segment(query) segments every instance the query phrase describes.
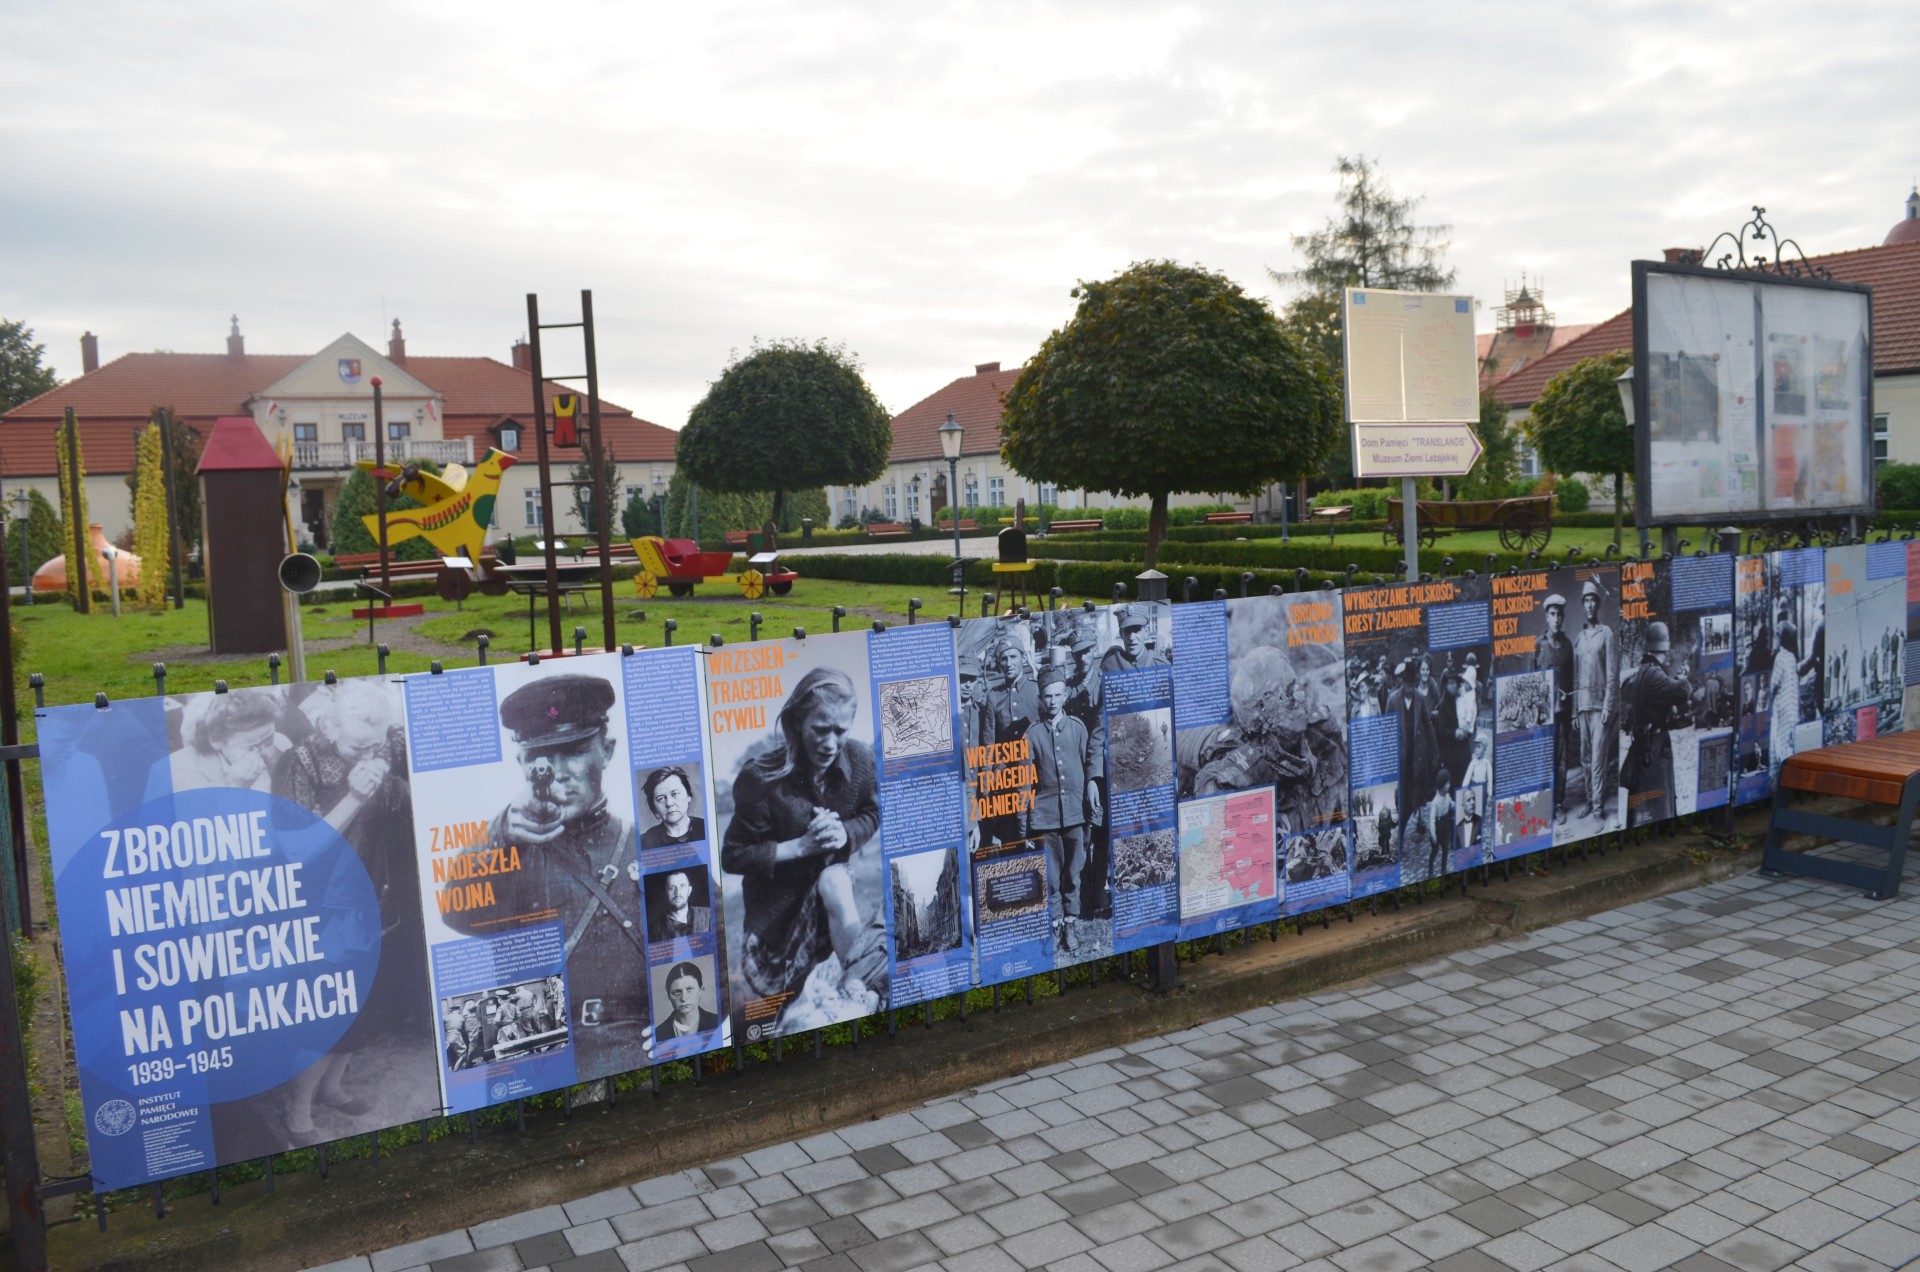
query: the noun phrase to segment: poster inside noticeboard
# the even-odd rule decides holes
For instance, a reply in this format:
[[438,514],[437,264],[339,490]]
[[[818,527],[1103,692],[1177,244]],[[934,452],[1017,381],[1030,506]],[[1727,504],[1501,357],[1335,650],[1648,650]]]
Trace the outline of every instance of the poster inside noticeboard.
[[1638,439],[1637,497],[1642,525],[1696,524],[1702,519],[1867,514],[1872,508],[1869,290],[1818,281],[1640,262],[1635,265],[1635,418],[1644,424]]

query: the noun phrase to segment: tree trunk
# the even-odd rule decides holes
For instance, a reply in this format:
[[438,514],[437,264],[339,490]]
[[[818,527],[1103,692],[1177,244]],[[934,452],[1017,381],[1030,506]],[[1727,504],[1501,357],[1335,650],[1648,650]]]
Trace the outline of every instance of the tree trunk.
[[1614,523],[1613,542],[1616,548],[1620,547],[1622,542],[1623,508],[1623,474],[1617,471],[1614,475]]
[[1166,534],[1167,524],[1168,492],[1161,491],[1153,494],[1147,531],[1144,566],[1148,569],[1157,568],[1158,549]]
[[783,490],[776,490],[773,494],[773,498],[768,518],[763,527],[763,551],[774,551],[778,548],[777,537],[784,520],[787,492]]

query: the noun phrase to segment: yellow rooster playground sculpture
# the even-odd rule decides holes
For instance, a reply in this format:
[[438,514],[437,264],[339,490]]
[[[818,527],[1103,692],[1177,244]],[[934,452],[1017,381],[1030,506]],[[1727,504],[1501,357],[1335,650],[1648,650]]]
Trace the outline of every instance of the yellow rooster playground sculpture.
[[[388,546],[424,536],[442,556],[461,556],[478,563],[504,470],[517,462],[513,457],[491,448],[470,475],[460,464],[450,465],[443,475],[433,475],[411,464],[397,470],[388,484],[389,498],[404,493],[427,506],[386,513]],[[367,514],[361,520],[377,542],[380,534],[378,514]],[[382,475],[372,461],[359,461],[357,466],[379,481]]]

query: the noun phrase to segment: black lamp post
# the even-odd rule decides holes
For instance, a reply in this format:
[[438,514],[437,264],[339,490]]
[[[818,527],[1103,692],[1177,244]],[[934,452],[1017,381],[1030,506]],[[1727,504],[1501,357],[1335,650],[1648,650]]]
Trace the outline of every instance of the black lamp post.
[[31,507],[29,494],[26,487],[20,486],[9,497],[16,510],[16,518],[19,528],[18,533],[21,541],[23,604],[30,605],[34,604],[32,570],[30,558],[30,547],[28,530]]
[[953,529],[954,562],[953,567],[954,585],[953,590],[964,611],[964,569],[960,533],[959,501],[957,493],[957,463],[961,452],[964,430],[954,419],[953,413],[949,411],[941,428],[937,430],[943,454],[949,469],[949,507]]

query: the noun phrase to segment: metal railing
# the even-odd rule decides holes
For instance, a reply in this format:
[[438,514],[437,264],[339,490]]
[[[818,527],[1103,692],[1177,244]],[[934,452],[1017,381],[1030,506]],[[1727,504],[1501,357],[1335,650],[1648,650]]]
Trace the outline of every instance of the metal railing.
[[[372,461],[375,457],[374,442],[361,440],[339,442],[296,441],[292,444],[295,470],[324,470],[348,468],[361,461]],[[426,439],[402,438],[388,441],[385,448],[386,459],[401,463],[425,459],[441,464],[452,463],[471,464],[474,460],[472,439]]]

